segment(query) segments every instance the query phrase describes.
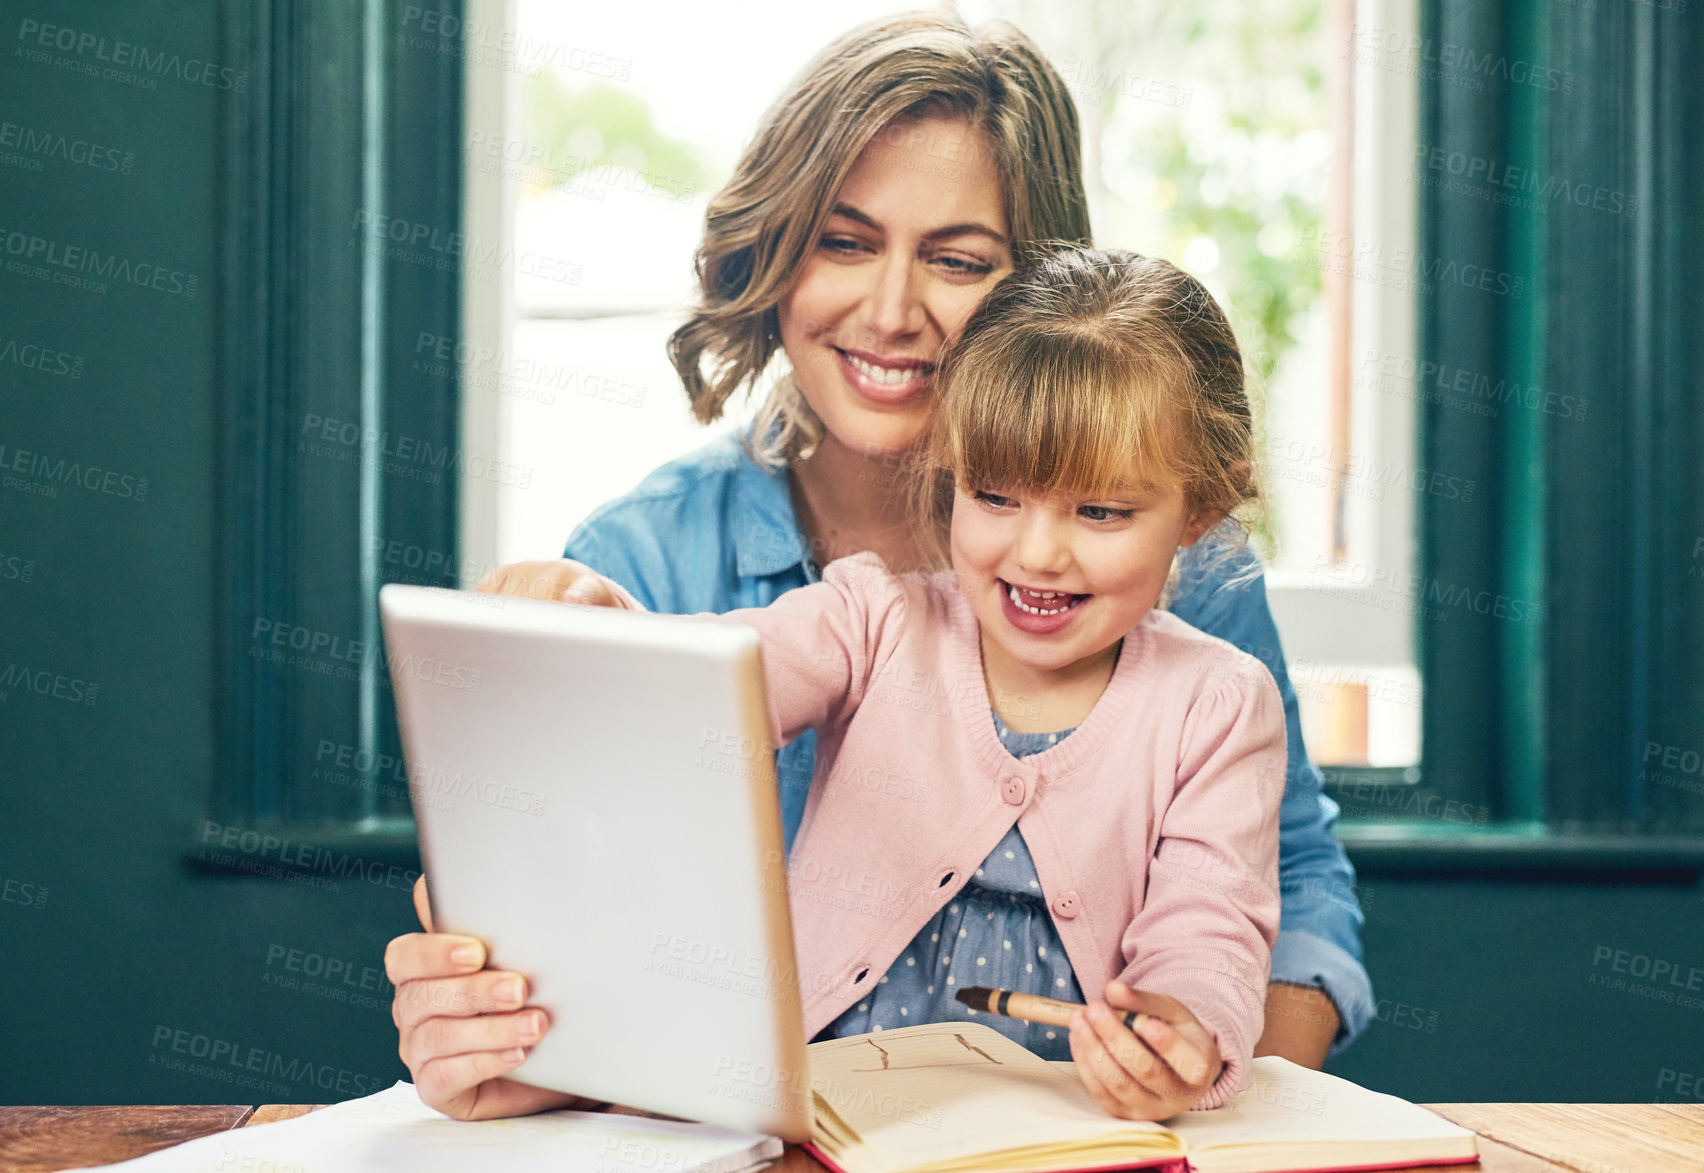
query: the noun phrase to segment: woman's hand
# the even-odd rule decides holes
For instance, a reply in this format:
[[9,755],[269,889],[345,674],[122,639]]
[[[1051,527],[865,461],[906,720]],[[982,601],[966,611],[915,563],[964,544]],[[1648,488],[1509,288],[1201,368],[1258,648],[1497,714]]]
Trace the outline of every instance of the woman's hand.
[[591,1106],[580,1098],[502,1078],[523,1061],[529,1048],[549,1029],[548,1017],[542,1009],[524,1007],[528,988],[521,974],[486,969],[484,944],[475,938],[433,932],[424,876],[414,887],[415,906],[425,932],[402,935],[391,941],[385,955],[386,974],[394,986],[393,1017],[399,1031],[399,1052],[425,1105],[462,1121],[523,1115],[554,1108]]
[[507,564],[492,571],[483,578],[476,588],[477,592],[562,602],[573,604],[622,608],[624,605],[602,577],[584,565],[568,558],[549,561],[532,561]]
[[[1125,1119],[1161,1120],[1191,1108],[1212,1086],[1224,1066],[1215,1039],[1180,1001],[1163,994],[1133,990],[1117,980],[1108,982],[1104,1001],[1092,1002],[1086,1010],[1073,1015],[1069,1044],[1078,1074],[1090,1094],[1108,1114]],[[1122,1025],[1122,1012],[1130,1009],[1144,1013],[1134,1032]]]

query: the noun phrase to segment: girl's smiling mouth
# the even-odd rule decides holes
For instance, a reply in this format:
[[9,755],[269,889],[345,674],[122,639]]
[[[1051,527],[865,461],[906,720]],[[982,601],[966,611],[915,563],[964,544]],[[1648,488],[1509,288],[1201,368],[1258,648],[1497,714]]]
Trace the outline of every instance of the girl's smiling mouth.
[[996,579],[996,583],[1001,595],[1003,612],[1008,621],[1021,630],[1034,634],[1050,634],[1070,623],[1076,612],[1093,595],[1051,590],[1039,590]]

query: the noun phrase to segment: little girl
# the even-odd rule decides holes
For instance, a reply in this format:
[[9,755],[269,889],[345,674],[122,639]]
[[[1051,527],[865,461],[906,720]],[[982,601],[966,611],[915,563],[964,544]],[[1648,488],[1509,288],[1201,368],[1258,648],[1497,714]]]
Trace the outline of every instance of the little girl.
[[[920,525],[951,571],[896,576],[871,554],[848,557],[767,607],[718,616],[759,629],[777,744],[818,729],[818,771],[790,861],[790,888],[807,1034],[831,1037],[969,1016],[954,991],[982,985],[1076,1001],[1106,991],[1067,1030],[982,1014],[977,1018],[1049,1059],[1075,1058],[1085,1086],[1110,1113],[1147,1119],[1219,1104],[1245,1084],[1278,923],[1278,813],[1285,772],[1284,717],[1275,684],[1260,662],[1158,610],[1178,548],[1221,534],[1232,511],[1253,500],[1251,424],[1238,349],[1222,311],[1200,284],[1168,263],[1121,252],[1074,249],[1053,254],[1010,277],[987,298],[942,362],[935,422],[917,469]],[[1106,1003],[1147,1012],[1134,1033],[1119,1024]],[[616,583],[603,582],[624,606],[639,606]]]

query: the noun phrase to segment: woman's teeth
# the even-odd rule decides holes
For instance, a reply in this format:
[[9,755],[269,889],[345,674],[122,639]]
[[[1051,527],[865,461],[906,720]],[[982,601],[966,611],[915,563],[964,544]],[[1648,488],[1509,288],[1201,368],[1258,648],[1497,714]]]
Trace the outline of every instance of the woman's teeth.
[[[1030,614],[1044,616],[1059,614],[1071,608],[1082,596],[1065,592],[1043,591],[1032,591],[1008,584],[1008,593],[1012,603],[1020,609]],[[1035,600],[1036,605],[1026,601],[1026,597]]]
[[874,382],[892,385],[897,385],[909,382],[927,373],[930,368],[913,366],[901,367],[884,367],[873,364],[849,354],[842,352],[850,364],[864,376]]

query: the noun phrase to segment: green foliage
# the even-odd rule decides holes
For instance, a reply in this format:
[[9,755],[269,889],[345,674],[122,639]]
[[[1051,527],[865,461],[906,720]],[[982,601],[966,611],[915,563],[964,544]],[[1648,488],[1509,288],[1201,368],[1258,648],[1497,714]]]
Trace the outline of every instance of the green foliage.
[[[994,0],[1002,15],[1030,35],[1058,67],[1077,103],[1084,134],[1085,173],[1097,244],[1165,257],[1202,279],[1226,308],[1242,349],[1257,424],[1266,418],[1268,388],[1322,292],[1321,273],[1306,242],[1318,239],[1327,196],[1331,155],[1331,112],[1327,81],[1330,54],[1321,0],[1069,0]],[[1274,548],[1273,516],[1250,518],[1255,545],[1268,553]]]
[[1330,109],[1326,75],[1328,51],[1322,0],[1264,0],[1255,6],[1236,0],[1008,0],[1003,13],[1037,40],[1059,68],[1078,103],[1086,139],[1085,159],[1098,243],[1161,255],[1194,272],[1224,297],[1248,362],[1251,390],[1263,389],[1321,291],[1320,274],[1303,245],[1320,227],[1329,176]]
[[648,104],[633,91],[602,84],[570,89],[557,75],[544,70],[526,79],[522,94],[524,142],[546,152],[542,173],[532,177],[538,187],[599,167],[616,166],[646,177],[653,186],[673,191],[704,190],[710,175],[695,146],[665,135],[654,126]]

